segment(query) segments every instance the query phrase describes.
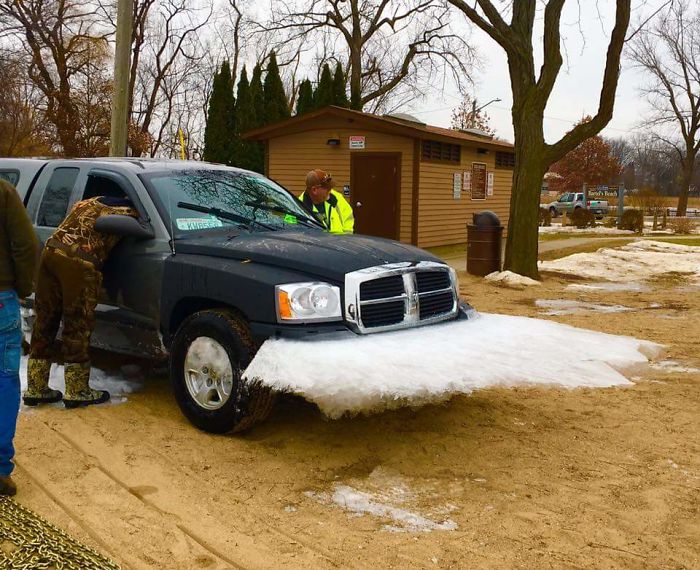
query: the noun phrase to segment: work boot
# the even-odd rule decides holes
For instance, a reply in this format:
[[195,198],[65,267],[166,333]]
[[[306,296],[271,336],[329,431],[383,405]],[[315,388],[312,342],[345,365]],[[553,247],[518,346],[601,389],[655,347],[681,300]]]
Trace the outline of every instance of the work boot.
[[11,476],[0,476],[0,496],[12,496],[16,495],[17,489],[16,485],[13,480]]
[[74,408],[87,406],[107,402],[110,398],[109,392],[100,390],[94,390],[89,387],[90,363],[87,362],[83,363],[75,363],[65,364],[65,377],[66,391],[63,401],[66,408]]
[[34,406],[59,402],[63,396],[61,392],[57,390],[50,389],[48,385],[51,363],[49,360],[29,358],[28,362],[27,377],[28,389],[24,392],[23,399],[26,406]]

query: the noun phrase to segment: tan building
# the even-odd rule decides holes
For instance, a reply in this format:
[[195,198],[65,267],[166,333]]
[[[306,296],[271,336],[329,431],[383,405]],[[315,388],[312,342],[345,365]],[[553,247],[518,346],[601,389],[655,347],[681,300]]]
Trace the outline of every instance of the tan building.
[[266,175],[298,194],[304,190],[305,174],[315,167],[332,173],[336,190],[343,193],[353,206],[356,219],[356,232],[394,239],[424,247],[466,243],[466,225],[475,211],[490,210],[496,212],[506,227],[508,219],[514,161],[513,146],[477,132],[464,132],[426,125],[409,116],[379,116],[336,107],[327,107],[246,133],[245,138],[266,142]]

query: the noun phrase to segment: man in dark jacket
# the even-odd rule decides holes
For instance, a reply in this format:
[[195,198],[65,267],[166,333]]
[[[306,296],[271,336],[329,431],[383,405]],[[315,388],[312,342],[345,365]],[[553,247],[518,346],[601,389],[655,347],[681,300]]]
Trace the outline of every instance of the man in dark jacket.
[[20,382],[19,375],[21,342],[22,338],[19,299],[29,296],[32,292],[38,249],[37,241],[29,218],[23,204],[14,188],[0,178],[0,495],[15,495],[16,487],[11,477],[14,466],[12,462],[14,455],[13,441],[15,433],[20,397]]
[[[102,282],[101,268],[113,247],[119,242],[121,236],[101,233],[95,229],[96,220],[103,215],[123,215],[137,218],[138,214],[129,199],[103,196],[84,200],[76,204],[66,218],[47,241],[41,257],[35,303],[36,320],[34,326],[27,372],[28,388],[23,397],[25,404],[31,406],[63,400],[65,408],[73,408],[106,402],[111,397],[107,391],[95,390],[89,387],[90,362],[88,349],[94,321],[94,313]],[[55,358],[55,340],[62,319],[62,358],[64,362],[66,391],[65,395],[48,387],[51,363]]]

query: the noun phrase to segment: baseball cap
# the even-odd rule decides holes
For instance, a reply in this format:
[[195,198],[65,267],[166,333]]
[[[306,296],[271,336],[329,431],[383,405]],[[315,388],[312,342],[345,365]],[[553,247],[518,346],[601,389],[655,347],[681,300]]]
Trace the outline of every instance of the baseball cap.
[[322,186],[329,189],[332,188],[333,183],[331,174],[319,169],[315,169],[307,173],[306,180],[306,187],[309,188],[316,186]]

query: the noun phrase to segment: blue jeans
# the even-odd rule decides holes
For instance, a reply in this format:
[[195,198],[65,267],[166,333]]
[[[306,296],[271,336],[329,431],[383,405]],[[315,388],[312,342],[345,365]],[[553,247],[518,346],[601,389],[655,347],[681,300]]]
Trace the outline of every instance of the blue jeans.
[[21,328],[20,309],[18,297],[14,291],[0,291],[0,476],[7,476],[11,474],[14,468],[12,461],[14,454],[13,440],[15,433],[20,400],[20,384],[19,373],[22,335]]

